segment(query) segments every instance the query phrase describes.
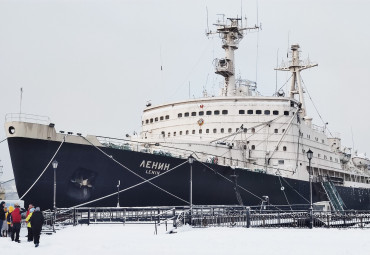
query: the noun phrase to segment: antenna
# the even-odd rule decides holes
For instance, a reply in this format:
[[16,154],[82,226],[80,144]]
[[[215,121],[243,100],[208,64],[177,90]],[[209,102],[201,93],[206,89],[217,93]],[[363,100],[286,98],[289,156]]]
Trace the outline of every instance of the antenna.
[[243,27],[243,15],[242,4],[242,0],[241,1],[241,14],[240,18],[241,22],[241,27]]
[[288,57],[288,56],[290,45],[289,46],[290,42],[289,43],[290,35],[290,31],[288,31],[288,40],[287,53],[287,59]]
[[206,34],[209,34],[210,33],[209,26],[209,21],[208,12],[208,8],[206,5],[206,10],[207,24],[207,30]]
[[20,91],[20,115],[22,112],[22,99],[23,89],[21,86]]
[[[277,69],[276,71],[276,78],[275,76],[276,80],[275,95],[277,95],[277,82],[278,84],[277,79]],[[279,48],[277,50],[277,54],[276,65],[278,68],[278,62]]]

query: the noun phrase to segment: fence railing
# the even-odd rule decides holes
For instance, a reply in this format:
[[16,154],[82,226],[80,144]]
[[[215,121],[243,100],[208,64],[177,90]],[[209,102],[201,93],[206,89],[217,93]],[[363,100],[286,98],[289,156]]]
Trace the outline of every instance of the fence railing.
[[[192,210],[188,207],[145,207],[139,208],[121,207],[89,208],[57,209],[55,216],[52,211],[48,213],[46,218],[48,223],[62,225],[95,224],[155,224],[155,226],[162,224],[169,224],[176,228],[185,224],[189,224],[195,227],[235,227],[258,228],[277,228],[281,227],[292,228],[309,228],[310,224],[310,214],[308,210],[302,210],[276,209],[277,206],[250,207],[242,206],[193,206]],[[313,211],[313,227],[318,228],[370,228],[370,211],[358,211],[350,210],[348,211],[333,212],[317,211]]]

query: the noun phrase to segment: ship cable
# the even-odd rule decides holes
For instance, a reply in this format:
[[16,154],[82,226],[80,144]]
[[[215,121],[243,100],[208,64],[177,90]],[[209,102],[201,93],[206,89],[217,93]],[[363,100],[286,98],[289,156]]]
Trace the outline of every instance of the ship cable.
[[19,199],[20,200],[21,200],[25,197],[24,196],[28,194],[28,193],[39,180],[52,162],[62,146],[64,144],[65,140],[65,139],[67,135],[66,134],[63,138],[63,139],[58,148],[46,166],[40,175],[36,180],[30,187]]
[[307,88],[307,87],[304,82],[302,78],[301,78],[303,86],[304,86],[304,88],[308,95],[316,111],[316,112],[320,118],[323,123],[325,127],[328,131],[332,138],[333,137],[334,137],[330,130],[327,127],[327,122],[324,121],[315,104]]
[[309,203],[311,202],[306,198],[293,187],[287,182],[283,176],[281,176],[284,182],[291,188],[292,188],[293,192],[294,191],[301,197],[306,201]]
[[[145,180],[145,181],[140,184],[142,184],[146,182],[148,182],[155,187],[172,196],[184,202],[189,203],[189,202],[179,197],[160,187],[150,182],[151,179],[155,179],[154,178],[148,179],[146,179],[140,175],[136,173],[132,170],[127,167],[121,163],[119,162],[110,155],[109,155],[100,148],[92,143],[86,138],[81,136],[84,139],[94,147],[110,159],[133,174],[142,179]],[[155,176],[158,177],[169,172],[169,170],[168,170],[162,174]],[[185,161],[185,162],[172,169],[170,170],[172,170],[186,163],[188,161]]]
[[6,140],[8,139],[6,138],[1,141],[0,142],[1,143],[5,141]]
[[[197,160],[200,163],[212,171],[226,180],[234,184],[236,183],[225,176],[219,173],[214,169],[208,166],[202,162]],[[238,184],[237,183],[237,187],[238,187],[243,190],[262,201],[264,201],[264,199],[255,194],[247,189],[243,187]],[[270,204],[271,206],[277,208],[275,209],[282,210],[276,206],[272,204]]]
[[[289,82],[293,75],[291,75],[286,81],[279,89],[280,90],[276,90],[279,91]],[[273,95],[273,96],[276,95],[277,95],[277,93],[276,91]]]
[[[163,189],[152,183],[150,182],[153,180],[176,169],[181,166],[189,162],[187,160],[182,163],[168,170],[167,171],[148,179],[143,178],[145,177],[138,176],[144,180],[144,181],[141,182],[124,189],[120,190],[118,193],[121,193],[141,185],[145,183],[149,183],[163,191],[176,198],[188,204],[190,204],[191,203],[187,201]],[[68,208],[71,209],[83,206],[101,200],[105,199],[112,196],[117,195],[117,191],[108,195],[93,200]],[[123,165],[122,165],[118,162],[114,160],[115,162],[124,167]],[[66,210],[65,212],[68,211],[70,210]],[[127,169],[130,171],[132,170]]]
[[292,209],[291,204],[290,204],[286,194],[285,191],[285,189],[283,185],[282,186],[281,177],[279,174],[278,176],[281,187],[281,190],[283,193],[286,199],[287,203],[289,206],[292,212]]

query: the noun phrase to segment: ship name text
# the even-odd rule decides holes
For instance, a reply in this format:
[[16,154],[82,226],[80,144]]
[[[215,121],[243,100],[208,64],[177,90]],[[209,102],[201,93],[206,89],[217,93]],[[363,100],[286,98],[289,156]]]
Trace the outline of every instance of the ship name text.
[[160,170],[167,171],[165,170],[169,170],[170,166],[170,164],[168,163],[154,162],[156,161],[143,160],[140,165],[141,168],[146,168],[146,169],[145,173],[148,174],[154,175],[158,175],[160,174]]

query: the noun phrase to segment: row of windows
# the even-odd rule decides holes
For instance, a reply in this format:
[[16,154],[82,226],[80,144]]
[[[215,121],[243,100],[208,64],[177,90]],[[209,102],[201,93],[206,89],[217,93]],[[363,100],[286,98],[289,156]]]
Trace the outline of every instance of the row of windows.
[[[196,133],[200,134],[207,133],[205,134],[211,133],[211,131],[215,134],[219,132],[222,133],[226,133],[226,129],[222,128],[218,131],[217,128],[213,128],[215,129],[199,129],[197,133],[196,130],[192,130],[191,133],[192,134],[196,134]],[[186,134],[185,135],[191,134],[189,130],[186,130],[183,134],[183,131],[179,131],[178,134],[175,130],[172,134],[173,136]],[[227,133],[232,133],[233,131],[233,129],[232,128],[228,128],[227,131]],[[256,132],[255,128],[252,128],[250,129],[252,134]],[[244,133],[247,133],[249,129],[245,128],[243,130]],[[167,132],[167,137],[171,137],[171,132]],[[279,133],[279,130],[275,128],[274,133]],[[237,128],[236,127],[235,132],[239,132],[239,128]],[[163,131],[160,133],[164,136],[165,136],[165,132]],[[281,132],[284,133],[286,129],[282,129]]]
[[[223,111],[217,110],[212,111],[206,111],[192,112],[178,113],[178,118],[184,117],[195,116],[214,115],[218,115],[223,114],[221,115],[226,115],[228,114],[228,110],[221,110]],[[263,111],[264,116],[265,115],[271,115],[271,111],[269,110],[263,110],[265,111],[259,110],[246,110],[248,111],[243,110],[239,110],[239,114],[243,115],[243,114],[247,113],[247,114],[251,115],[255,113],[257,115],[261,115]],[[272,110],[272,115],[279,115],[279,111],[278,110],[274,110],[273,112]],[[284,115],[288,116],[289,115],[289,111],[284,111]]]
[[[188,112],[182,113],[178,113],[178,118],[184,117],[195,116],[214,115],[218,115],[223,114],[221,115],[226,115],[228,114],[228,110],[221,110],[223,111],[217,110],[212,111],[214,112],[210,111]],[[246,110],[248,111],[243,110],[239,110],[239,114],[242,115],[247,113],[249,115],[255,114],[257,115],[261,115],[263,111],[264,116],[265,115],[271,115],[271,110],[263,110],[265,111],[259,110]],[[165,119],[168,120],[169,118],[169,114],[165,116],[158,117],[147,119],[145,121],[146,125],[147,124],[155,122],[162,121]],[[272,115],[279,115],[279,111],[277,110],[272,110]],[[289,115],[289,111],[284,111],[284,115],[288,116]]]
[[169,115],[165,115],[167,116],[162,116],[158,118],[159,117],[157,117],[153,119],[154,118],[148,119],[146,119],[145,123],[148,124],[150,123],[148,122],[153,123],[155,120],[155,122],[162,121],[165,119],[167,120],[169,119]]
[[[317,155],[318,158],[322,158],[322,156],[319,152]],[[323,155],[323,158],[326,160],[328,160],[328,157],[325,155]],[[338,158],[334,158],[334,161],[338,163],[338,161],[339,163]],[[331,156],[329,157],[330,161],[333,161],[333,157]],[[302,153],[304,154],[307,152],[303,149],[302,148]]]

